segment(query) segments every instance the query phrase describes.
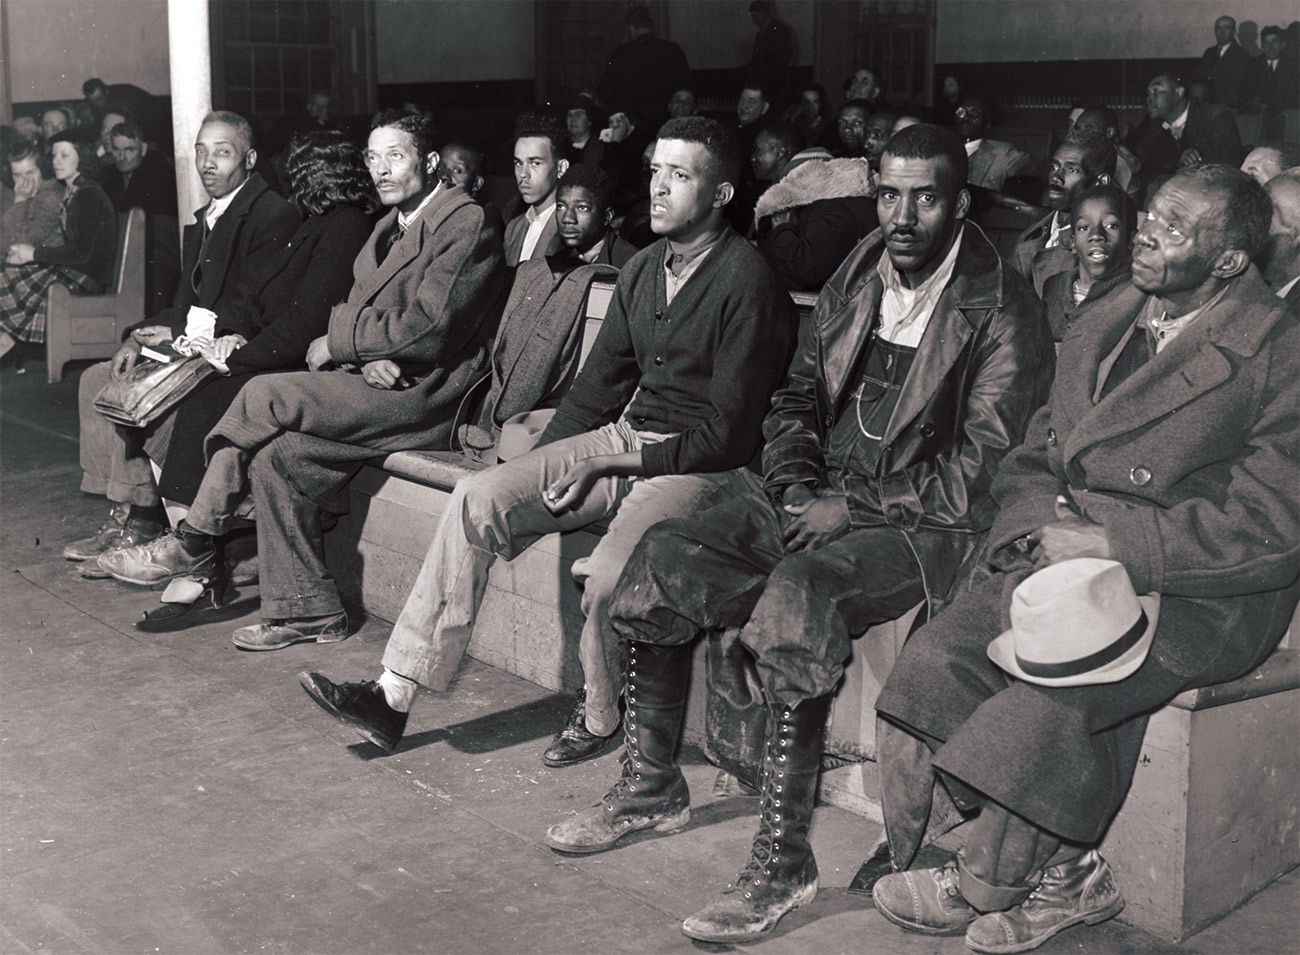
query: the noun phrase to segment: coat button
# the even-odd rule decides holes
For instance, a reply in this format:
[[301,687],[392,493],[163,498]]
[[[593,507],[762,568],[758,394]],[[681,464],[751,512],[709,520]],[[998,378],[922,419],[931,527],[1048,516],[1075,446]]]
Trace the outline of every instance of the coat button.
[[1057,436],[1054,428],[1048,428],[1047,440],[1049,447],[1057,447]]
[[1130,475],[1131,482],[1138,486],[1146,486],[1152,481],[1152,473],[1148,468],[1141,466],[1131,468]]
[[927,422],[921,426],[920,431],[921,435],[927,438],[932,437],[935,433],[935,429],[932,423]]
[[657,310],[654,314],[655,321],[661,320],[663,317],[663,313],[661,310]]
[[664,360],[660,354],[659,356],[655,356],[654,361],[655,365],[659,366],[663,366]]

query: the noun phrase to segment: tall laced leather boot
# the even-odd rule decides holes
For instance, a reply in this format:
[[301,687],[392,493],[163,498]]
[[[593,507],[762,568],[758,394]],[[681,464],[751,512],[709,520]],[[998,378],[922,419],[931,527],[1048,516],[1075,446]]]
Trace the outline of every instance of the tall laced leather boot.
[[828,695],[799,703],[796,707],[768,703],[767,739],[764,756],[759,827],[748,860],[737,877],[713,902],[684,921],[682,930],[689,938],[723,944],[753,942],[771,932],[785,914],[814,900],[818,887],[818,871],[808,836],[818,783],[823,733],[833,696]]
[[647,829],[668,833],[679,831],[690,822],[689,789],[677,761],[690,669],[690,646],[663,646],[629,641],[625,685],[626,710],[623,722],[626,748],[620,777],[599,803],[550,828],[545,838],[552,849],[565,853],[586,854],[608,850],[625,835]]

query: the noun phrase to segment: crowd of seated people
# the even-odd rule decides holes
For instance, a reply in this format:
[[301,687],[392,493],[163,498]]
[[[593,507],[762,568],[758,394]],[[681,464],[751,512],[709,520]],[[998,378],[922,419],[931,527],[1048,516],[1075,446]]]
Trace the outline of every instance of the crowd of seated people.
[[[63,550],[86,576],[168,587],[141,629],[177,630],[214,621],[240,569],[259,578],[260,619],[230,636],[246,652],[342,641],[353,631],[323,545],[360,467],[395,450],[459,452],[464,466],[372,677],[345,681],[306,671],[299,682],[315,703],[388,753],[400,746],[424,687],[434,712],[467,653],[493,562],[515,558],[544,535],[600,526],[599,544],[571,570],[582,590],[581,695],[540,759],[565,768],[623,745],[622,771],[597,802],[548,828],[545,842],[559,853],[600,853],[636,831],[676,832],[690,824],[691,797],[678,763],[693,643],[727,630],[752,671],[756,752],[743,780],[760,794],[756,836],[736,879],[681,926],[688,937],[721,945],[758,940],[819,891],[809,834],[827,717],[856,636],[921,604],[924,624],[906,644],[878,701],[886,844],[865,870],[881,915],[910,932],[962,935],[977,952],[1029,951],[1064,929],[1113,917],[1125,903],[1098,845],[1131,779],[1147,715],[1184,690],[1245,675],[1277,645],[1300,597],[1300,509],[1292,474],[1300,449],[1300,176],[1283,147],[1244,152],[1222,106],[1198,103],[1176,75],[1151,79],[1146,120],[1127,140],[1109,107],[1085,104],[1050,158],[1040,201],[1031,207],[1002,193],[1031,157],[992,137],[992,106],[954,81],[933,115],[891,107],[876,70],[848,76],[838,112],[815,85],[786,102],[751,75],[742,80],[734,117],[700,117],[684,64],[635,7],[627,44],[594,94],[519,116],[510,132],[518,214],[506,222],[484,195],[484,154],[411,108],[374,115],[364,145],[335,130],[298,129],[286,154],[287,202],[262,179],[251,124],[228,110],[209,114],[195,139],[196,168],[209,199],[182,240],[173,304],[147,317],[112,359],[84,371],[80,388],[82,490],[109,498],[106,524]],[[53,132],[55,188],[30,144],[11,152],[18,267],[71,273],[91,198],[111,216],[111,200],[77,174],[94,147]],[[94,409],[96,392],[167,341],[194,349],[220,370],[150,428],[114,426]],[[106,129],[114,195],[148,195],[147,146],[128,112]],[[970,822],[961,851],[932,865],[938,802]],[[1035,212],[1006,252],[977,219],[997,204]],[[594,281],[615,283],[599,332],[582,361],[585,306]],[[817,304],[801,319],[789,292],[815,292]],[[1087,622],[1062,640],[1059,619]]]

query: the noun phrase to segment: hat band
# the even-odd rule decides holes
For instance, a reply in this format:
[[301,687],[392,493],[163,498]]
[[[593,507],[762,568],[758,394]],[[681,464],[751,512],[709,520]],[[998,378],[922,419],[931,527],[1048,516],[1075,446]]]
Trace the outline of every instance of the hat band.
[[1015,658],[1021,670],[1027,675],[1042,678],[1060,678],[1076,676],[1112,663],[1129,650],[1136,646],[1147,629],[1148,619],[1144,609],[1142,610],[1135,624],[1127,631],[1105,648],[1080,659],[1056,664],[1027,661],[1017,653]]

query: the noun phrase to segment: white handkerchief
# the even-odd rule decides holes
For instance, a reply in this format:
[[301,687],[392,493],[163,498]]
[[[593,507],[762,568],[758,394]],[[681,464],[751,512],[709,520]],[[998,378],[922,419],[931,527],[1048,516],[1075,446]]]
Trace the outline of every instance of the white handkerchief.
[[189,338],[202,338],[211,339],[215,338],[215,331],[217,315],[211,310],[196,306],[191,306],[188,311],[185,332],[185,336]]

